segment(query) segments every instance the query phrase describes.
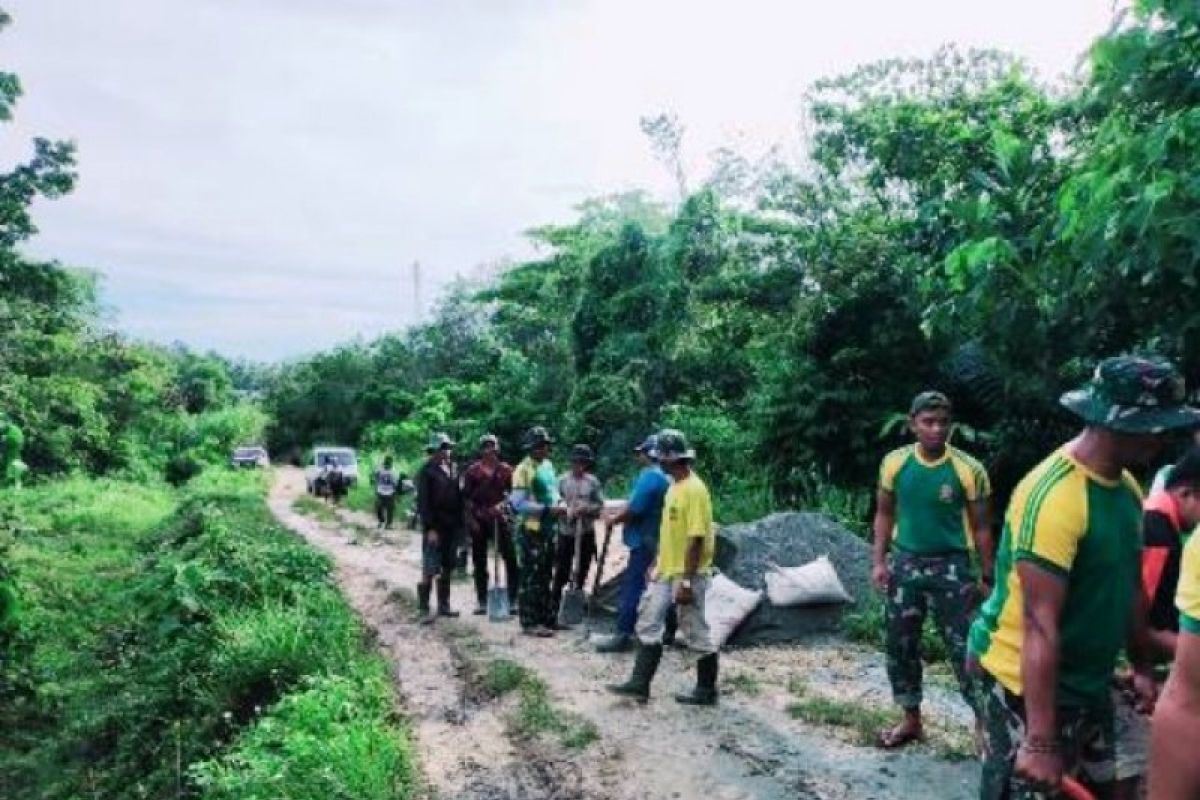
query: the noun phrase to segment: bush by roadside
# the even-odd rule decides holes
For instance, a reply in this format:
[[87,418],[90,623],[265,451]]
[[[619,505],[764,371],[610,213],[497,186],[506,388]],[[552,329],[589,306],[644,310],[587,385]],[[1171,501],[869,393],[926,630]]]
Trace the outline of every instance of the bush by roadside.
[[385,664],[367,649],[363,632],[331,582],[329,562],[272,521],[263,501],[263,476],[209,470],[179,493],[167,487],[80,478],[46,484],[3,500],[5,517],[17,522],[7,557],[16,577],[21,611],[0,669],[0,797],[58,797],[160,798],[335,797],[392,800],[411,795],[414,765],[404,725],[395,715]]

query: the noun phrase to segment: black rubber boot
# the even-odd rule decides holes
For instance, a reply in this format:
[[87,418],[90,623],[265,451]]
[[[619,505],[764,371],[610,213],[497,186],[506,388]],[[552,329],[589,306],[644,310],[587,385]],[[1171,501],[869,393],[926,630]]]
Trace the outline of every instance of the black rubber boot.
[[617,653],[624,652],[630,649],[632,645],[631,638],[623,634],[618,633],[608,637],[597,644],[594,650],[599,653]]
[[419,583],[417,587],[418,604],[419,622],[424,625],[431,624],[434,620],[434,616],[430,612],[430,599],[432,586],[428,583]]
[[449,617],[459,617],[459,612],[450,609],[450,603],[451,583],[448,578],[440,577],[437,580],[437,586],[438,616]]
[[676,694],[675,698],[677,702],[687,705],[710,706],[715,705],[717,701],[717,692],[716,685],[718,673],[718,655],[714,653],[701,657],[697,663],[697,682],[692,692]]
[[623,684],[608,685],[606,689],[615,694],[632,698],[641,703],[648,702],[650,685],[657,670],[663,651],[663,645],[650,645],[640,644],[637,653],[631,677]]

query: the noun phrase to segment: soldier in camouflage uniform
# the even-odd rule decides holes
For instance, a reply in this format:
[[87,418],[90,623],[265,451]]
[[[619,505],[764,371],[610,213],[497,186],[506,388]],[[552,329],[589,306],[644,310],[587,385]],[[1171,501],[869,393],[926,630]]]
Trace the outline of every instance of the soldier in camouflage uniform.
[[[1112,797],[1116,774],[1114,715],[1110,685],[1117,660],[1123,647],[1139,673],[1149,668],[1149,642],[1143,596],[1139,590],[1142,510],[1140,487],[1128,469],[1147,465],[1161,448],[1166,431],[1200,426],[1200,411],[1184,405],[1185,389],[1181,375],[1165,361],[1119,356],[1101,362],[1087,387],[1063,395],[1060,403],[1082,419],[1084,430],[1038,465],[1016,486],[1007,511],[997,559],[997,585],[972,625],[969,636],[970,662],[978,692],[985,736],[981,788],[982,800],[1027,800],[1055,796],[1065,774],[1078,776],[1101,798]],[[1143,703],[1152,702],[1153,686],[1134,682]]]
[[[918,441],[888,454],[881,465],[875,523],[873,582],[886,598],[886,638],[887,670],[895,702],[905,711],[900,724],[880,732],[878,742],[884,748],[898,747],[923,737],[921,633],[927,613],[932,612],[965,699],[975,709],[974,693],[964,665],[967,632],[984,583],[991,580],[992,553],[988,504],[990,489],[987,474],[979,462],[948,444],[952,410],[947,396],[930,390],[917,396],[910,407],[909,426]],[[973,569],[970,552],[972,544],[979,558],[980,575]]]
[[557,493],[557,479],[549,455],[553,440],[545,428],[538,426],[527,431],[524,442],[528,455],[517,467],[513,474],[510,501],[519,518],[520,572],[519,617],[523,633],[534,636],[547,637],[554,635],[557,611],[552,604],[551,585],[558,520],[566,513]]

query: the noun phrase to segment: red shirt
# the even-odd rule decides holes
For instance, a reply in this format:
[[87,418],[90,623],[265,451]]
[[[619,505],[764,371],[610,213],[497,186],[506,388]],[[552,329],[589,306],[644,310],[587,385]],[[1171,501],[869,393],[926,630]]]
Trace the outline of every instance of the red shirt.
[[470,513],[481,523],[489,524],[494,520],[499,520],[504,514],[496,507],[503,502],[511,491],[513,470],[511,466],[501,461],[492,470],[481,460],[473,463],[465,472],[463,478],[463,493]]

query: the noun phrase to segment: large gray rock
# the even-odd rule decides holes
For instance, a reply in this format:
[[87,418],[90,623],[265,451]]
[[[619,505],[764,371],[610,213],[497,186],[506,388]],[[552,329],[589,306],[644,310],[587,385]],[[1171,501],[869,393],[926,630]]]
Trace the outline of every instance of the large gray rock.
[[[811,512],[790,512],[773,514],[755,522],[723,527],[718,534],[717,565],[730,579],[747,588],[766,590],[764,576],[771,564],[787,567],[800,565],[824,555],[828,556],[848,592],[858,600],[872,591],[870,584],[870,547],[866,542],[825,515]],[[731,636],[728,646],[744,646],[763,643],[796,641],[809,634],[837,630],[842,614],[854,605],[828,605],[781,608],[772,606],[765,597],[763,603]]]
[[[831,632],[839,628],[842,615],[873,591],[870,585],[870,547],[865,541],[825,515],[811,512],[775,513],[756,522],[722,527],[717,536],[716,566],[728,577],[743,587],[764,591],[763,603],[733,633],[726,645],[734,647],[768,643],[793,642],[815,633]],[[772,607],[765,595],[765,574],[772,563],[785,567],[798,566],[823,556],[828,556],[848,592],[856,599],[856,603],[782,608]],[[600,609],[615,612],[616,596],[623,573],[607,581],[596,595]]]

